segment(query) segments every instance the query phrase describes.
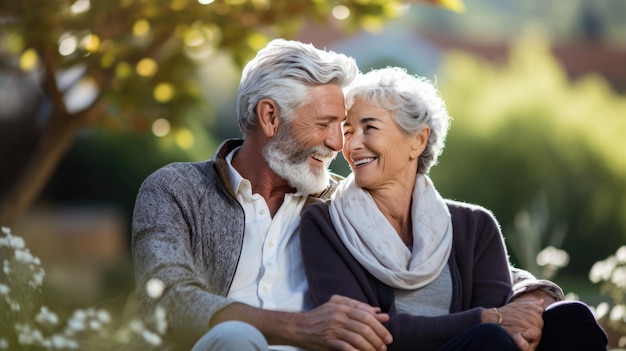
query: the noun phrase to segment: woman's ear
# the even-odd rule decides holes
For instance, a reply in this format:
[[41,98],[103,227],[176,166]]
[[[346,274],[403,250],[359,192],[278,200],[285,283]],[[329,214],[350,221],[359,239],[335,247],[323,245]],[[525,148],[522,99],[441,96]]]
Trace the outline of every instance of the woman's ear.
[[[414,153],[415,158],[419,157],[426,147],[429,139],[430,134],[430,130],[431,130],[429,126],[424,126],[419,132],[414,135],[413,140],[412,146],[412,150],[415,154]],[[412,155],[413,157],[413,152]]]
[[260,100],[256,107],[256,111],[259,121],[259,125],[263,131],[265,135],[269,138],[273,137],[276,133],[277,130],[280,123],[279,112],[277,104],[273,100],[268,98],[265,98]]

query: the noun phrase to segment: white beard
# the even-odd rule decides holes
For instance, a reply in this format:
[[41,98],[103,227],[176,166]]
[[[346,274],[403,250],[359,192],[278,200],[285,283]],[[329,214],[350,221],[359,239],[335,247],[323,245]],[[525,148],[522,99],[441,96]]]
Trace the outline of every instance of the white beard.
[[[329,185],[330,174],[328,170],[328,166],[337,153],[326,147],[320,146],[304,149],[293,135],[291,126],[285,123],[275,136],[266,146],[262,152],[270,168],[278,175],[287,181],[289,185],[305,196],[318,193],[324,190]],[[324,168],[311,167],[309,164],[309,158],[313,155],[319,159],[324,159]]]

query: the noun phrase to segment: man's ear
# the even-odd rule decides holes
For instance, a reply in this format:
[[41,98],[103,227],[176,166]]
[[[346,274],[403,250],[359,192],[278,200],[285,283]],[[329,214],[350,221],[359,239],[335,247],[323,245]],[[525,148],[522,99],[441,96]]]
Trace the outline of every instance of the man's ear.
[[265,98],[260,100],[256,107],[256,111],[259,121],[259,125],[265,134],[269,139],[275,135],[279,125],[280,124],[279,111],[277,104],[273,100],[268,98]]

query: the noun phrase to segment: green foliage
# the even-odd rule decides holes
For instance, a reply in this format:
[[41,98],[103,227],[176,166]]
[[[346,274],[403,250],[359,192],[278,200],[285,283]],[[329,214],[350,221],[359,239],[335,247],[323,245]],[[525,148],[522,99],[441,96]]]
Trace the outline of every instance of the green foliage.
[[[521,212],[529,209],[537,197],[545,195],[548,221],[543,234],[543,246],[548,245],[552,231],[566,230],[563,248],[573,257],[568,268],[580,273],[586,272],[594,261],[614,250],[626,237],[626,177],[626,160],[623,156],[626,140],[623,136],[626,131],[626,99],[612,91],[602,79],[592,75],[573,82],[553,58],[545,41],[537,33],[524,36],[513,49],[508,62],[498,67],[462,53],[448,53],[438,80],[438,85],[454,119],[441,162],[431,173],[445,196],[481,204],[493,210],[503,226],[510,246],[514,242],[529,240],[525,237],[516,238],[515,219]],[[514,258],[519,261],[515,247],[511,247]]]
[[[214,1],[168,0],[151,1],[135,0],[83,0],[71,1],[7,0],[0,3],[0,24],[3,28],[0,38],[0,50],[19,58],[20,68],[24,71],[42,70],[49,72],[57,72],[80,65],[85,72],[77,82],[88,80],[98,89],[98,95],[107,103],[100,120],[105,126],[145,131],[156,118],[176,119],[183,114],[185,107],[195,102],[200,93],[190,79],[194,73],[194,64],[218,49],[228,52],[237,63],[242,65],[272,37],[292,37],[307,19],[322,22],[332,20],[330,14],[334,5],[327,1],[293,1],[289,0],[269,1],[248,1],[220,0]],[[351,15],[337,24],[349,31],[362,26],[380,24],[399,14],[400,1],[384,1],[380,0],[360,1],[353,0],[342,2]],[[53,95],[54,88],[45,85],[56,82],[44,83],[44,91]],[[4,61],[5,68],[14,64]]]
[[122,212],[130,231],[130,220],[136,195],[142,181],[156,169],[168,163],[203,160],[210,156],[210,150],[215,150],[217,146],[209,131],[209,126],[203,125],[202,119],[192,116],[182,120],[178,130],[163,137],[157,137],[149,133],[133,133],[129,131],[114,132],[105,130],[91,129],[78,136],[75,145],[66,156],[44,190],[42,196],[46,199],[64,203],[80,203],[84,204],[103,203],[114,205]]
[[[36,124],[37,148],[29,148],[28,156],[2,160],[13,169],[1,179],[0,196],[0,222],[8,225],[33,203],[64,154],[69,150],[77,132],[86,126],[95,126],[117,131],[145,132],[167,123],[179,139],[190,139],[190,130],[178,130],[189,108],[203,100],[196,80],[192,79],[198,66],[216,52],[226,53],[240,66],[273,37],[291,38],[308,21],[329,24],[341,30],[352,31],[358,28],[374,29],[401,13],[401,2],[397,0],[347,0],[338,4],[330,1],[250,0],[7,0],[0,2],[0,74],[24,83],[22,89],[8,107],[0,106],[0,116],[24,115],[10,128],[31,127]],[[19,134],[7,133],[0,145],[20,145]]]
[[[21,350],[110,350],[115,347],[142,346],[128,349],[157,349],[168,327],[164,308],[157,305],[153,313],[139,316],[132,311],[118,315],[105,308],[96,308],[92,307],[70,311],[59,310],[58,302],[53,300],[51,306],[44,303],[45,299],[44,282],[45,272],[40,259],[31,254],[22,237],[14,235],[8,227],[2,227],[0,234],[0,257],[3,261],[0,277],[0,349]],[[158,280],[151,280],[146,288],[150,296],[156,299],[160,297],[163,291],[163,283]]]

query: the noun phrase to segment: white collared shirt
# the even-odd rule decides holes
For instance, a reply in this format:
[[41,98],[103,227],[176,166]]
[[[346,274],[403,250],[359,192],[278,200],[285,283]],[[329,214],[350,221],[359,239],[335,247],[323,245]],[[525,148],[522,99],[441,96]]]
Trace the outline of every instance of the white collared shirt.
[[229,298],[260,308],[272,310],[299,312],[311,309],[312,303],[307,296],[308,285],[304,272],[300,249],[300,238],[296,234],[300,219],[300,214],[306,199],[301,193],[286,194],[283,202],[273,219],[263,197],[258,194],[252,194],[250,182],[242,177],[232,165],[232,158],[237,149],[234,149],[226,158],[229,168],[229,176],[239,202],[244,209],[245,217],[245,230],[242,251],[233,282],[228,294]]

